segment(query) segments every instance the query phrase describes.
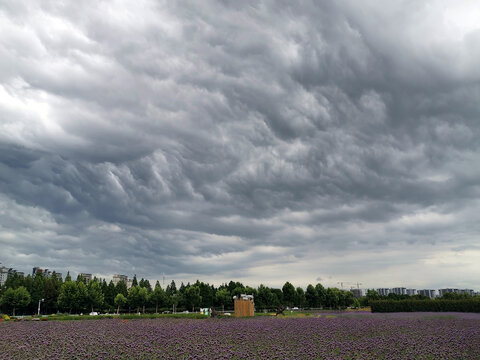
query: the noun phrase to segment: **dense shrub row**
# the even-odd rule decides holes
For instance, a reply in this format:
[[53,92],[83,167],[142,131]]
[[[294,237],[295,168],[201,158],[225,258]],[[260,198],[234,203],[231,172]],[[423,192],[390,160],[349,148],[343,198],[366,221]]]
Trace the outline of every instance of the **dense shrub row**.
[[434,300],[380,300],[370,301],[371,309],[372,312],[378,312],[382,313],[389,312],[473,312],[480,313],[480,300],[476,298],[471,299],[455,300],[436,299]]

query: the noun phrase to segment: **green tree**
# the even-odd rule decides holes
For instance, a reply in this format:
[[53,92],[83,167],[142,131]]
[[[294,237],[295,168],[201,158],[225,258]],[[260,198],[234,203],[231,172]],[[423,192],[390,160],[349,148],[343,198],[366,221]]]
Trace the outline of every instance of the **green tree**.
[[181,295],[178,293],[176,293],[170,296],[167,296],[167,301],[169,305],[172,305],[172,311],[175,313],[177,311],[178,305],[180,301]]
[[23,284],[29,292],[31,294],[33,287],[33,278],[30,274],[26,276],[23,281]]
[[271,307],[272,305],[275,309],[276,308],[284,303],[283,294],[282,290],[280,289],[275,288],[271,288],[272,295],[272,300]]
[[257,298],[256,303],[258,304],[258,308],[261,309],[271,308],[276,306],[275,303],[279,301],[278,300],[277,296],[273,293],[272,292],[270,288],[265,286],[261,283],[257,290]]
[[228,289],[224,288],[225,289],[218,290],[216,293],[216,302],[222,306],[222,311],[225,311],[225,306],[230,304],[232,301],[232,299]]
[[[243,289],[245,288],[243,284],[240,282],[238,282],[230,281],[227,286],[227,288],[229,292],[233,297],[234,293],[233,293],[236,288],[240,288]],[[244,293],[244,290],[241,291]]]
[[304,290],[300,287],[297,287],[296,290],[295,296],[295,300],[294,304],[300,308],[302,308],[305,306],[306,302],[305,294]]
[[353,300],[352,306],[356,309],[360,308],[360,303],[359,299],[355,298]]
[[58,298],[58,305],[61,309],[66,310],[70,313],[78,308],[77,299],[78,301],[78,287],[75,281],[67,281],[62,284]]
[[44,280],[44,304],[45,312],[48,313],[56,312],[58,308],[58,297],[60,292],[61,284],[60,280],[56,277],[55,273],[50,277]]
[[0,299],[0,305],[1,305],[8,309],[8,310],[13,309],[13,316],[15,316],[15,310],[14,306],[15,298],[15,289],[14,289],[10,287],[4,291],[1,298]]
[[165,302],[166,298],[165,292],[164,291],[161,287],[158,281],[157,282],[155,288],[150,295],[150,297],[152,301],[155,305],[155,313],[158,313],[158,310],[159,304],[163,306]]
[[117,294],[116,289],[116,287],[112,280],[108,283],[108,284],[105,290],[103,290],[104,295],[105,303],[108,307],[112,307],[115,306],[114,301],[115,298]]
[[[104,295],[104,303],[103,308],[111,308],[113,304],[113,301],[108,302],[107,300],[108,288],[108,284],[105,278],[100,282],[102,294]],[[111,300],[113,300],[112,298]],[[114,290],[114,287],[113,288]]]
[[202,299],[200,293],[200,288],[194,285],[187,288],[185,294],[186,306],[194,311],[195,307],[199,307]]
[[334,288],[327,288],[325,298],[325,306],[326,306],[330,308],[337,308],[339,304],[339,296],[338,289]]
[[327,297],[326,290],[322,284],[318,283],[315,287],[315,289],[317,294],[316,301],[316,305],[314,306],[319,307],[328,306],[326,303],[326,295]]
[[245,294],[245,288],[241,287],[237,287],[235,288],[234,288],[231,294],[232,298],[233,296],[237,296],[238,299],[240,297],[240,295]]
[[337,288],[337,290],[339,301],[338,305],[342,308],[345,308],[351,306],[353,303],[354,305],[354,300],[355,300],[353,292],[349,291],[339,290]]
[[29,293],[25,287],[21,286],[16,289],[10,288],[6,290],[2,297],[0,301],[2,305],[6,305],[8,307],[12,309],[12,315],[15,317],[16,309],[20,309],[26,307],[31,302],[31,297]]
[[142,312],[145,313],[145,306],[148,300],[148,292],[147,288],[141,287],[140,286],[138,297],[139,295],[139,300],[140,306],[144,307]]
[[99,284],[97,280],[94,280],[90,281],[87,287],[87,303],[93,313],[94,309],[94,308],[98,308],[102,306],[104,302],[104,294],[102,293],[102,289],[100,284]]
[[147,302],[148,293],[146,289],[141,287],[137,285],[138,286],[132,286],[129,290],[127,298],[128,302],[130,306],[137,309],[137,312],[139,312],[140,307],[144,307],[146,302]]
[[122,307],[127,303],[127,299],[123,294],[119,293],[119,295],[118,293],[114,299],[114,305],[117,306],[117,314],[119,314],[120,308],[124,308]]
[[4,285],[6,289],[11,288],[16,289],[21,286],[24,286],[24,279],[21,277],[15,272],[8,274],[7,278]]
[[440,299],[455,300],[467,299],[472,297],[471,295],[466,293],[461,293],[447,292],[445,293],[444,293]]
[[78,309],[82,312],[87,310],[89,306],[89,300],[88,291],[87,287],[83,281],[80,281],[77,285],[77,303]]
[[137,310],[138,313],[139,311],[139,307],[140,307],[138,299],[138,294],[139,288],[136,286],[132,286],[128,291],[128,292],[127,300],[129,307],[138,309]]
[[116,294],[120,293],[126,297],[128,296],[128,291],[126,282],[122,280],[123,281],[119,281],[116,286],[115,289]]
[[36,305],[38,304],[39,300],[44,299],[45,299],[45,279],[43,274],[41,273],[36,273],[33,279],[33,285],[31,291],[30,289],[31,301],[31,305],[30,310],[32,313],[37,311]]
[[256,289],[249,286],[246,286],[245,289],[245,294],[249,295],[253,295],[255,300],[257,297],[257,291]]
[[165,291],[167,296],[170,297],[178,292],[177,291],[176,285],[174,280],[173,279],[169,285],[168,284]]
[[290,307],[293,307],[294,301],[295,303],[295,289],[293,285],[289,282],[288,281],[283,285],[282,289],[282,293],[284,302]]
[[308,307],[313,308],[317,306],[317,301],[318,295],[316,290],[314,286],[310,284],[307,287],[305,295],[306,301]]
[[372,289],[367,289],[366,295],[365,298],[365,305],[367,305],[367,307],[370,303],[370,301],[377,300],[379,300],[381,297],[379,293],[376,290]]
[[148,279],[144,279],[142,278],[139,283],[139,286],[142,287],[146,288],[148,293],[149,293],[153,290],[152,289],[151,285]]
[[64,282],[72,281],[71,275],[70,275],[69,271],[68,271],[66,276]]
[[214,300],[214,288],[203,282],[200,282],[197,280],[198,281],[194,284],[200,288],[201,304],[202,307],[209,307],[213,306]]
[[186,287],[183,282],[180,285],[176,294],[176,298],[178,302],[178,307],[187,307],[185,294],[186,292],[187,287],[191,287],[190,286],[189,282]]

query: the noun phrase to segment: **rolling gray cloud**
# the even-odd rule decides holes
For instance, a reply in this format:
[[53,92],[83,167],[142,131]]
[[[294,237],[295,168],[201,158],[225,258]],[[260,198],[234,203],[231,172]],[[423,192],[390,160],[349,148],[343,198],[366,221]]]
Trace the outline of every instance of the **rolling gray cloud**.
[[467,0],[453,5],[442,1],[345,2],[301,2],[294,6],[287,2],[137,2],[58,3],[54,1],[26,4],[6,0],[0,7],[0,122],[0,262],[23,269],[36,265],[76,272],[87,271],[103,276],[124,272],[157,280],[164,272],[168,277],[188,281],[198,278],[217,283],[233,278],[257,285],[261,282],[280,285],[287,279],[303,286],[320,278],[330,281],[360,281],[369,286],[466,286],[480,289],[478,259],[480,179],[480,104],[480,51],[479,5]]

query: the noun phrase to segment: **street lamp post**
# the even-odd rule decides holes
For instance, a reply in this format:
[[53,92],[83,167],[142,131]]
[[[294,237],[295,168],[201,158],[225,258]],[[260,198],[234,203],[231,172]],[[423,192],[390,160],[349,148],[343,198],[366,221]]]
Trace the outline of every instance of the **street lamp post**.
[[40,299],[38,303],[38,310],[37,315],[40,316],[40,310],[41,302],[45,301],[43,300],[45,299]]

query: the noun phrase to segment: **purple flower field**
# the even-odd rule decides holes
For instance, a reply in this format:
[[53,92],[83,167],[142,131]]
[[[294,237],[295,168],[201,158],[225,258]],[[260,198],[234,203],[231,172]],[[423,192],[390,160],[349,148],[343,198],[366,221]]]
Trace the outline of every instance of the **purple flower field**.
[[480,359],[480,319],[476,314],[417,314],[373,314],[323,315],[301,318],[288,317],[284,318],[262,317],[239,319],[153,319],[131,320],[109,319],[86,321],[8,322],[0,323],[0,359],[250,359],[254,358],[273,359]]

